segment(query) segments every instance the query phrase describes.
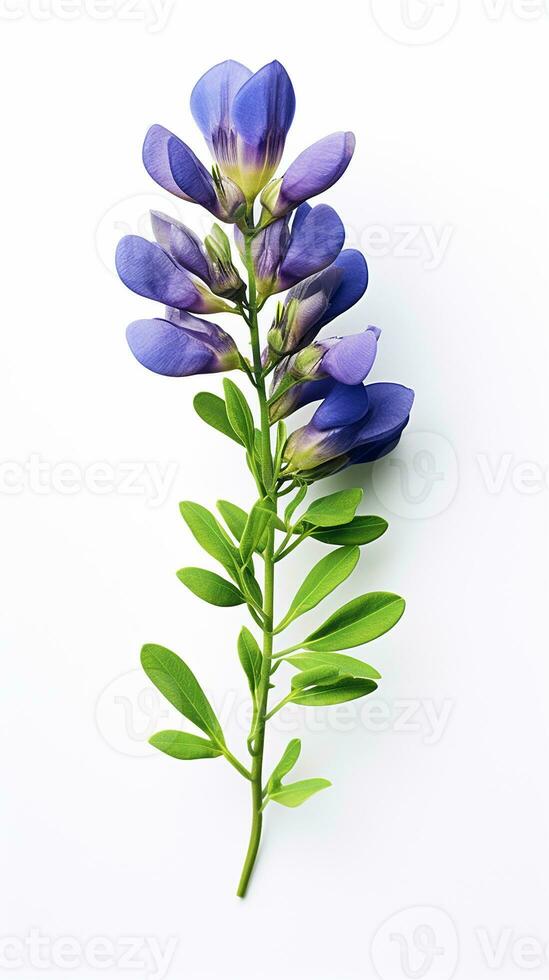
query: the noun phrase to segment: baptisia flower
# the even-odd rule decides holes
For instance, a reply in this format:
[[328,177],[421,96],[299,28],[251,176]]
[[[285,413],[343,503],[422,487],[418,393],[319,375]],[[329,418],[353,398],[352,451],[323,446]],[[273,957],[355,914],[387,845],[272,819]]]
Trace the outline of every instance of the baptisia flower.
[[178,377],[231,370],[239,367],[240,359],[237,348],[232,338],[216,324],[193,316],[188,313],[168,308],[167,319],[144,319],[135,321],[128,326],[126,334],[128,343],[133,354],[142,365],[154,373],[167,376]]
[[[326,399],[321,414],[326,420],[334,409],[348,414],[337,416],[338,425],[356,420],[354,415],[357,411],[360,419],[364,400],[362,383],[369,373],[375,361],[378,340],[381,331],[376,327],[370,326],[362,333],[339,338],[330,338],[318,341],[280,362],[274,372],[269,403],[270,417],[272,423],[284,418],[300,408],[312,402]],[[340,391],[348,387],[350,391]]]
[[[334,209],[327,205],[319,205],[313,208],[304,202],[294,211],[290,227],[290,214],[270,224],[253,237],[251,248],[251,253],[260,301],[271,294],[288,289],[297,283],[324,269],[334,262],[343,247],[345,232],[343,224]],[[244,237],[239,228],[235,227],[235,238],[241,257],[245,259]]]
[[198,313],[230,312],[231,307],[220,297],[215,295],[205,286],[198,281],[160,245],[134,235],[129,235],[121,239],[116,250],[116,266],[118,274],[125,285],[133,291],[147,298],[155,300],[167,306]]
[[325,137],[304,150],[289,167],[282,178],[273,181],[262,191],[261,200],[264,210],[261,221],[266,222],[271,217],[280,217],[307,199],[322,193],[338,181],[347,168],[353,155],[355,147],[355,138],[352,132],[337,132]]
[[241,296],[245,290],[245,286],[232,261],[231,248],[228,238],[219,225],[214,224],[211,232],[206,238],[204,244],[193,231],[180,222],[160,212],[151,211],[151,223],[156,240],[171,256],[179,265],[205,282],[215,294],[227,298],[234,299]]
[[284,452],[288,475],[301,475],[306,479],[315,479],[353,464],[374,461],[394,449],[408,421],[414,398],[414,391],[399,384],[385,383],[354,386],[342,385],[332,392],[319,407],[308,424],[293,432],[288,439]]
[[355,304],[365,292],[368,282],[367,264],[361,253],[353,249],[346,249],[341,252],[335,262],[323,271],[307,279],[290,289],[283,305],[279,309],[268,335],[269,348],[277,355],[294,352],[311,343],[323,327]]

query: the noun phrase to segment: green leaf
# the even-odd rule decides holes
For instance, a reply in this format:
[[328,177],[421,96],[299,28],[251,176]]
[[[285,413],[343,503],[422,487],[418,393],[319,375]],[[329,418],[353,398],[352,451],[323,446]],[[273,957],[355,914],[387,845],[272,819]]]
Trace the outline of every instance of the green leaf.
[[381,675],[376,669],[360,660],[343,654],[327,652],[300,653],[285,658],[288,662],[302,671],[308,671],[317,666],[328,666],[337,669],[339,673],[354,678],[364,678],[376,680],[380,679]]
[[244,583],[248,593],[249,593],[259,607],[262,607],[263,603],[263,598],[261,588],[254,575],[251,565],[243,569],[242,575]]
[[356,516],[349,522],[341,526],[327,527],[320,531],[313,532],[311,536],[315,539],[327,544],[338,545],[363,545],[372,542],[384,534],[388,527],[388,523],[384,519],[373,516]]
[[267,544],[267,537],[265,533],[275,515],[265,506],[264,501],[260,500],[254,504],[247,519],[245,527],[243,531],[240,543],[240,552],[243,564],[247,564],[254,551],[258,549],[261,543]]
[[277,431],[276,446],[273,466],[275,474],[279,473],[282,462],[283,451],[288,437],[287,427],[284,421],[278,421]]
[[240,590],[230,582],[213,572],[204,569],[193,567],[186,567],[177,572],[178,579],[197,596],[207,602],[217,606],[229,607],[243,604],[245,600]]
[[286,527],[289,528],[292,517],[295,511],[303,501],[307,495],[308,489],[307,485],[303,484],[299,489],[296,495],[286,508],[284,515],[284,522]]
[[240,541],[247,519],[247,513],[240,507],[228,501],[223,500],[219,500],[216,505],[227,526],[235,538]]
[[297,762],[301,752],[301,740],[296,738],[291,740],[288,744],[279,762],[273,771],[267,783],[266,789],[268,794],[281,784],[282,779],[291,771]]
[[339,678],[339,673],[338,669],[328,665],[317,665],[296,675],[292,679],[291,684],[292,690],[301,690],[318,684],[322,684]]
[[210,704],[192,671],[175,653],[162,646],[154,644],[146,644],[141,650],[141,662],[146,674],[158,689],[177,710],[208,735],[219,745],[225,745],[222,729]]
[[262,655],[259,647],[253,635],[246,627],[242,627],[237,643],[238,655],[245,674],[246,674],[252,696],[258,688],[261,676],[262,662]]
[[221,526],[211,512],[201,505],[190,501],[180,502],[180,511],[189,528],[197,541],[206,552],[221,563],[234,578],[238,578],[237,570],[240,564],[238,552]]
[[326,527],[349,523],[353,518],[363,495],[363,490],[358,488],[340,491],[318,499],[311,504],[302,518],[303,522],[317,526]]
[[358,597],[343,606],[331,616],[302,643],[304,649],[322,651],[335,651],[346,649],[366,643],[384,634],[396,624],[403,614],[405,606],[404,600],[395,594],[384,592],[373,592]]
[[230,424],[225,403],[222,398],[212,393],[206,392],[200,392],[194,398],[193,403],[195,410],[201,419],[209,425],[222,433],[242,446],[242,442]]
[[292,702],[307,706],[328,706],[353,700],[369,694],[377,689],[377,685],[373,680],[348,678],[344,677],[334,682],[294,693],[291,698]]
[[278,633],[294,620],[313,608],[349,577],[356,566],[360,556],[360,551],[358,547],[342,547],[332,552],[320,560],[308,574],[293,600],[287,613],[275,631]]
[[287,807],[296,807],[300,805],[316,793],[332,785],[327,779],[313,778],[282,786],[270,795],[271,800]]
[[164,730],[152,736],[149,740],[150,744],[164,753],[174,758],[182,760],[189,760],[219,757],[224,753],[212,742],[195,735],[173,730]]
[[254,442],[254,425],[253,416],[244,395],[238,387],[231,379],[225,378],[223,382],[225,394],[227,416],[231,426],[241,442],[249,450],[253,450]]

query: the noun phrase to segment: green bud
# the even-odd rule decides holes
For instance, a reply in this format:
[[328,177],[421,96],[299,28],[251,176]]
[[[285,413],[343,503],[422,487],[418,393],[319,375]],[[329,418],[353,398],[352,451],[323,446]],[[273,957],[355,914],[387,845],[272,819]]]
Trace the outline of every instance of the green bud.
[[282,182],[282,177],[269,182],[263,190],[260,200],[261,204],[272,214],[276,205],[279,193],[280,186]]

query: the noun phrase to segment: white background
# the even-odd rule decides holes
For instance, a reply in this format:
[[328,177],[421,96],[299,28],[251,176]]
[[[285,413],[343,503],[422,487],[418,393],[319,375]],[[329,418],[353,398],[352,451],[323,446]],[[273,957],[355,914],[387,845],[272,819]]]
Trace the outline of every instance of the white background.
[[[24,942],[34,928],[44,940],[39,949],[2,943],[0,973],[20,977],[166,977],[182,980],[360,980],[367,977],[483,980],[495,971],[500,978],[548,975],[548,663],[546,639],[548,494],[547,301],[547,106],[549,15],[544,3],[471,0],[402,7],[394,0],[365,3],[153,3],[3,0],[1,7],[3,344],[2,513],[2,906],[0,937]],[[393,461],[350,471],[325,487],[365,485],[364,511],[390,520],[389,534],[368,548],[340,600],[369,589],[389,589],[407,597],[407,615],[393,632],[361,653],[384,673],[378,696],[349,708],[286,716],[286,732],[276,725],[267,748],[271,765],[291,735],[302,734],[304,745],[296,776],[327,776],[335,786],[296,811],[270,807],[261,858],[246,902],[233,897],[248,836],[249,788],[223,761],[180,764],[147,749],[146,738],[167,720],[137,666],[140,644],[154,640],[175,649],[193,666],[222,716],[233,747],[243,753],[245,685],[233,648],[242,613],[203,606],[177,582],[175,569],[204,560],[177,513],[179,499],[253,501],[250,481],[233,445],[199,423],[190,406],[195,390],[219,390],[219,377],[173,381],[148,374],[131,358],[123,337],[126,323],[155,309],[123,288],[112,272],[112,251],[124,231],[147,233],[146,209],[159,206],[204,231],[203,214],[157,189],[142,168],[139,148],[148,125],[160,121],[208,157],[187,105],[192,84],[207,67],[230,56],[257,68],[277,56],[291,73],[299,104],[284,160],[333,129],[354,129],[358,148],[345,178],[326,195],[369,260],[371,280],[365,299],[342,320],[345,332],[373,323],[384,329],[372,380],[396,380],[417,392],[412,422]],[[311,544],[285,573],[279,592],[281,609],[322,546]],[[86,943],[101,936],[114,947],[114,962],[103,969]],[[131,972],[120,955],[123,937],[134,937],[142,964]],[[167,966],[158,970],[144,954],[172,937]],[[158,492],[146,473],[166,478]],[[128,487],[127,463],[139,477]]]

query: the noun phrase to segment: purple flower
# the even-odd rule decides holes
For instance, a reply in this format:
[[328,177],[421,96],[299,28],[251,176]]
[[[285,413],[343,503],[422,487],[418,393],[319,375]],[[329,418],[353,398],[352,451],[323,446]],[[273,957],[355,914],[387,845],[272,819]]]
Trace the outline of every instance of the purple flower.
[[311,343],[323,327],[352,306],[362,297],[368,285],[368,272],[365,258],[354,248],[342,251],[334,263],[323,271],[292,288],[286,297],[283,309],[268,334],[269,345],[276,354],[291,353]]
[[[345,235],[343,224],[334,209],[326,205],[319,205],[313,208],[305,202],[296,210],[290,227],[290,215],[271,223],[254,237],[252,244],[252,255],[260,298],[285,290],[329,266],[338,256],[343,246]],[[241,256],[244,256],[244,238],[239,229],[235,227],[235,237]]]
[[370,461],[384,455],[395,447],[408,421],[414,398],[413,390],[397,384],[377,383],[365,386],[339,386],[317,410],[309,424],[293,432],[289,438],[284,453],[288,474],[304,474],[309,479],[315,479],[329,471],[333,472],[355,463]]
[[228,298],[234,298],[242,294],[245,288],[244,284],[232,262],[230,246],[227,237],[219,225],[214,225],[204,244],[196,234],[179,221],[159,212],[151,211],[151,223],[156,240],[172,257],[179,265],[205,282],[215,294]]
[[128,326],[126,335],[131,351],[139,362],[152,372],[166,376],[177,377],[224,371],[239,367],[239,354],[233,339],[216,324],[175,310],[167,310],[170,319],[144,319],[135,321]]
[[160,186],[184,200],[190,201],[201,205],[221,220],[232,223],[245,208],[245,198],[239,187],[227,177],[218,173],[210,174],[193,152],[186,144],[164,127],[156,124],[151,127],[146,135],[143,147],[143,163],[148,173]]
[[267,221],[271,217],[281,217],[302,202],[323,192],[333,185],[344,173],[354,153],[355,143],[354,133],[348,132],[337,132],[325,137],[303,151],[289,167],[282,178],[271,182],[264,190],[261,196],[261,202],[265,210],[263,219]]
[[[369,373],[375,360],[380,332],[377,327],[370,326],[362,333],[340,338],[331,338],[316,342],[281,362],[274,372],[270,403],[271,422],[280,420],[310,402],[326,399],[323,409],[326,418],[333,409],[337,410],[342,397],[355,400],[347,403],[350,411],[354,412],[364,389],[362,383]],[[355,395],[350,395],[342,389],[348,388]],[[352,420],[346,416],[345,424]]]
[[158,244],[149,242],[139,236],[129,235],[121,239],[116,250],[116,268],[121,279],[129,288],[138,294],[162,303],[167,306],[198,313],[227,312],[230,308],[221,298],[214,295],[205,287],[199,283]]
[[248,202],[252,201],[273,175],[281,159],[286,137],[295,113],[295,96],[292,84],[284,67],[277,61],[270,62],[254,74],[248,68],[237,62],[229,60],[216,65],[204,74],[194,87],[191,97],[191,111],[222,173],[240,187]]

